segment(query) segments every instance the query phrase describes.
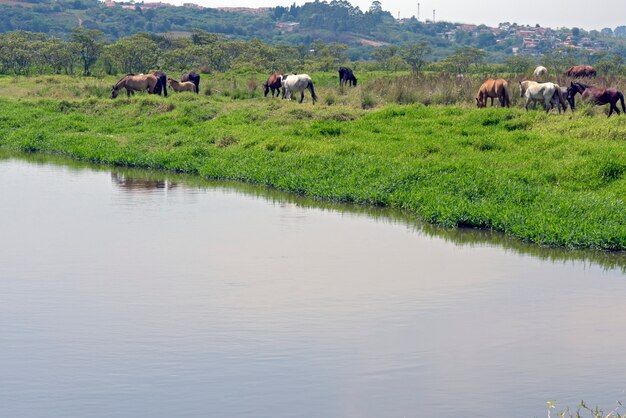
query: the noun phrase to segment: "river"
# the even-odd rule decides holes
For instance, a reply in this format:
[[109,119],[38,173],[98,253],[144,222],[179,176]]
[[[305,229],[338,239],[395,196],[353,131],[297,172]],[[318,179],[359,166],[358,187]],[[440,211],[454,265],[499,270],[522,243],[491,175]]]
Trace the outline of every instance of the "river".
[[0,416],[5,417],[521,417],[547,416],[546,400],[557,399],[557,411],[568,405],[575,409],[581,399],[610,410],[625,397],[626,259],[625,254],[544,249],[486,231],[450,230],[424,225],[399,212],[317,202],[248,185],[212,182],[169,174],[93,167],[50,158],[1,153],[0,160]]

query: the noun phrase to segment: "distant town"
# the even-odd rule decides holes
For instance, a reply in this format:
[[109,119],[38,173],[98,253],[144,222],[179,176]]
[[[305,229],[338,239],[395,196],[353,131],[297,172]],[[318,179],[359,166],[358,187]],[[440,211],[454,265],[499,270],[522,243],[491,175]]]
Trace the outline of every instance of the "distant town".
[[[445,30],[435,33],[438,37],[453,42],[458,42],[466,37],[478,38],[489,38],[490,44],[503,45],[510,47],[511,54],[541,55],[547,50],[561,48],[573,48],[587,51],[591,53],[609,50],[609,46],[602,38],[606,36],[626,36],[626,26],[622,26],[615,29],[606,28],[601,31],[587,31],[577,28],[563,28],[557,29],[539,26],[521,25],[506,22],[501,24],[497,27],[491,27],[484,25],[457,23],[451,23],[445,26]],[[191,3],[185,3],[181,6],[174,6],[170,3],[158,2],[123,2],[105,1],[104,5],[110,7],[120,7],[128,9],[138,9],[145,10],[166,7],[181,7],[195,9],[208,9],[206,7]],[[273,8],[265,7],[258,8],[238,7],[217,7],[212,9],[231,12],[245,13],[258,15],[270,13]],[[298,27],[299,22],[279,21],[274,24],[282,30],[290,31]],[[415,17],[410,18],[396,19],[397,24],[403,24],[415,22]],[[427,20],[423,23],[433,23]]]

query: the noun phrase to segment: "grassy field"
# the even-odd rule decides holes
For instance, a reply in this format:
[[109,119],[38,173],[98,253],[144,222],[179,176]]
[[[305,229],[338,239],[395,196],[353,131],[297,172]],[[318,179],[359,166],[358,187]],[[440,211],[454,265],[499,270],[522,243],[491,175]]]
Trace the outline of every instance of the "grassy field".
[[[244,75],[203,78],[200,95],[182,94],[166,98],[143,95],[112,100],[108,98],[114,79],[72,78],[64,77],[0,78],[0,146],[22,151],[56,154],[92,162],[122,166],[164,169],[212,178],[231,179],[260,184],[321,199],[400,208],[426,221],[453,227],[466,226],[492,229],[542,245],[615,250],[626,250],[626,116],[606,118],[603,109],[582,106],[576,114],[557,115],[519,109],[474,109],[470,100],[479,80],[468,80],[458,85],[436,77],[415,82],[406,77],[386,81],[374,73],[359,78],[359,87],[341,92],[336,85],[336,74],[312,74],[320,101],[314,107],[307,96],[304,103],[264,98],[260,89],[263,76]],[[451,106],[424,106],[450,102]]]

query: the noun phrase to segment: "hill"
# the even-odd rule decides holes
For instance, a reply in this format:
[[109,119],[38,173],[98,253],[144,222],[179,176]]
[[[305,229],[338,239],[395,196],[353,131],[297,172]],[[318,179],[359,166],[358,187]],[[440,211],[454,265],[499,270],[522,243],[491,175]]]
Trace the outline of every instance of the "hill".
[[459,46],[477,47],[488,52],[490,61],[499,61],[508,55],[520,53],[539,56],[557,48],[574,48],[587,53],[609,51],[626,58],[626,39],[618,36],[626,33],[623,27],[601,32],[593,31],[587,32],[578,28],[557,30],[504,23],[497,28],[478,25],[457,24],[449,22],[421,22],[414,18],[399,20],[383,9],[378,1],[374,1],[368,11],[363,11],[344,0],[317,1],[298,6],[254,9],[242,7],[218,8],[206,8],[189,3],[179,7],[157,2],[124,3],[108,1],[103,3],[97,0],[0,0],[0,33],[21,30],[45,33],[68,40],[73,28],[98,29],[111,41],[142,32],[161,34],[187,35],[196,29],[225,35],[233,40],[248,40],[256,38],[270,44],[309,45],[318,40],[328,43],[341,43],[348,46],[347,55],[350,59],[369,59],[373,51],[380,46],[422,42],[428,42],[432,49],[432,58],[437,60],[449,55]]

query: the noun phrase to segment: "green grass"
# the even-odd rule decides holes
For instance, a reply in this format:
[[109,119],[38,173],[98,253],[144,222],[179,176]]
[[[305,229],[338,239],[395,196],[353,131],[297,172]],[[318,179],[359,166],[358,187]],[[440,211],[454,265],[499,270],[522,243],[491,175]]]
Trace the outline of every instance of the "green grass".
[[[605,118],[600,109],[564,115],[526,112],[520,109],[475,109],[468,104],[443,107],[418,104],[392,105],[372,88],[377,80],[343,92],[333,85],[320,83],[318,104],[312,106],[307,95],[305,103],[265,98],[247,75],[236,81],[216,78],[202,83],[211,86],[211,95],[180,94],[165,98],[144,95],[108,99],[110,80],[54,78],[19,79],[0,78],[0,146],[24,151],[56,154],[102,164],[170,170],[209,178],[228,179],[256,183],[325,200],[400,208],[426,221],[453,227],[467,226],[492,229],[542,245],[613,250],[626,250],[626,117]],[[241,88],[249,94],[222,94],[230,86],[231,92]]]

